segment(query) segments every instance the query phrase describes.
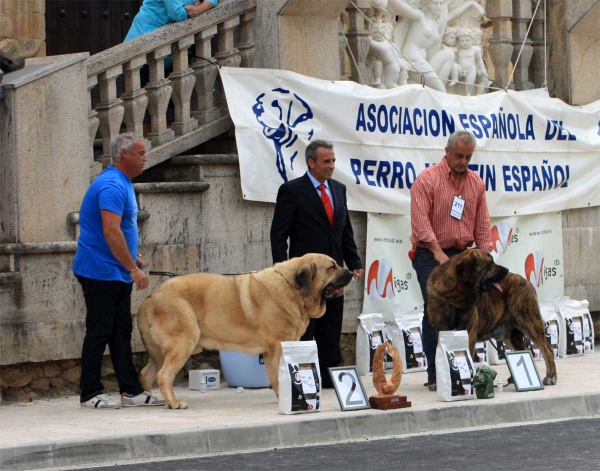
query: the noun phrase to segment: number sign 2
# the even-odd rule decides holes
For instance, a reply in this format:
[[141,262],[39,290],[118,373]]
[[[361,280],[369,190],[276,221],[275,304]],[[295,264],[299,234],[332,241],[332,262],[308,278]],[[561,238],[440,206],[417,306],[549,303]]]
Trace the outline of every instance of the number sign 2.
[[342,411],[366,409],[370,407],[364,387],[354,365],[349,367],[340,367],[328,368],[335,390]]
[[535,365],[531,353],[528,349],[527,351],[518,351],[506,352],[506,360],[514,383],[517,391],[520,392],[544,389],[539,373]]

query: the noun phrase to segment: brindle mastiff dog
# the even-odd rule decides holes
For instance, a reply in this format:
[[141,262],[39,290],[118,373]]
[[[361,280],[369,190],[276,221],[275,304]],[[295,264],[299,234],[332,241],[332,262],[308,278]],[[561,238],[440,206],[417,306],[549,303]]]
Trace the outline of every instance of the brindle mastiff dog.
[[351,281],[353,273],[339,266],[331,257],[318,254],[308,254],[276,265],[260,272],[230,277],[212,274],[195,274],[173,278],[157,288],[140,306],[138,314],[138,326],[151,359],[141,373],[141,382],[145,390],[150,391],[155,379],[168,406],[173,409],[187,409],[188,403],[176,399],[172,386],[176,375],[190,356],[206,349],[221,349],[253,354],[263,354],[268,375],[272,387],[278,395],[278,370],[282,341],[297,341],[307,328],[310,318],[318,318],[324,315],[327,300],[342,296],[344,287]]
[[517,350],[526,350],[523,335],[527,335],[542,351],[546,366],[546,376],[542,383],[546,385],[555,385],[557,380],[553,351],[547,343],[542,319],[535,290],[532,285],[519,275],[508,272],[508,269],[494,263],[492,256],[476,249],[471,249],[451,258],[446,262],[433,270],[427,284],[427,310],[430,322],[436,331],[459,330],[467,330],[469,335],[469,345],[471,356],[475,357],[475,343],[493,338],[503,340]]

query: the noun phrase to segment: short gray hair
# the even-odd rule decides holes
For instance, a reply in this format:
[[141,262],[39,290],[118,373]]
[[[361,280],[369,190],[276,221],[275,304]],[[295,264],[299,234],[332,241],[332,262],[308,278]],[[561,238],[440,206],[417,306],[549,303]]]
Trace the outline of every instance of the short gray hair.
[[475,145],[474,150],[477,144],[475,136],[471,132],[464,130],[460,130],[452,133],[449,137],[447,143],[447,147],[450,153],[454,149],[456,140],[458,140],[462,143],[466,145]]
[[130,131],[119,135],[111,142],[111,157],[113,162],[117,162],[120,161],[122,151],[125,150],[130,153],[133,153],[133,148],[136,141],[142,139]]
[[334,145],[329,141],[317,139],[317,140],[311,142],[306,148],[305,153],[305,158],[308,165],[308,160],[312,160],[317,163],[317,148],[322,147],[328,149],[333,149]]

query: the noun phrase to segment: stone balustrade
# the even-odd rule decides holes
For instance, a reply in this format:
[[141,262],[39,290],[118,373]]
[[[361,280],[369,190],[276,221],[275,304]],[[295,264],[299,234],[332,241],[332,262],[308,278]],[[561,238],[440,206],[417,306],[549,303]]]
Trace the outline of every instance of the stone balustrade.
[[[492,23],[493,31],[487,47],[493,67],[495,87],[506,87],[512,72],[512,80],[508,87],[517,90],[523,90],[542,87],[544,80],[544,12],[542,4],[533,17],[538,0],[487,0],[485,4],[486,16]],[[342,22],[344,31],[340,33],[340,61],[343,65],[345,61],[349,62],[350,73],[347,78],[358,83],[369,82],[367,62],[371,41],[368,24],[365,18],[372,12],[372,0],[353,0],[346,9]],[[527,36],[532,20],[533,24]]]
[[[196,18],[172,24],[92,56],[88,61],[88,90],[90,97],[89,123],[90,153],[94,160],[90,162],[92,179],[110,163],[110,143],[118,133],[126,131],[144,135],[144,118],[150,116],[150,129],[146,136],[148,161],[146,167],[150,167],[229,130],[232,126],[216,65],[230,67],[253,66],[255,50],[253,27],[257,0],[230,0]],[[94,156],[93,144],[97,133],[101,135],[102,149],[100,154]],[[172,58],[172,72],[165,74],[165,60]],[[143,67],[148,67],[149,81],[142,84]],[[123,77],[124,91],[119,93],[118,82]],[[94,105],[94,96],[99,96],[98,102]],[[171,101],[173,111],[168,113]],[[215,42],[218,47],[213,51]]]

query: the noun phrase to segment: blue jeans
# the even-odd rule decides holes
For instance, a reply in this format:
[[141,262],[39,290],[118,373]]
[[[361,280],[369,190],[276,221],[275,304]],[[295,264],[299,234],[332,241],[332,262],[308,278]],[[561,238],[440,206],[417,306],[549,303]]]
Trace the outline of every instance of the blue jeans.
[[[422,326],[423,347],[427,362],[428,382],[436,382],[435,358],[437,345],[437,337],[435,329],[430,324],[427,311],[427,294],[426,289],[427,281],[431,273],[439,264],[435,259],[432,252],[425,248],[417,247],[412,261],[412,265],[417,275],[417,277],[424,301],[424,314]],[[444,253],[449,257],[457,255],[465,250],[450,248],[452,249],[443,249]]]

